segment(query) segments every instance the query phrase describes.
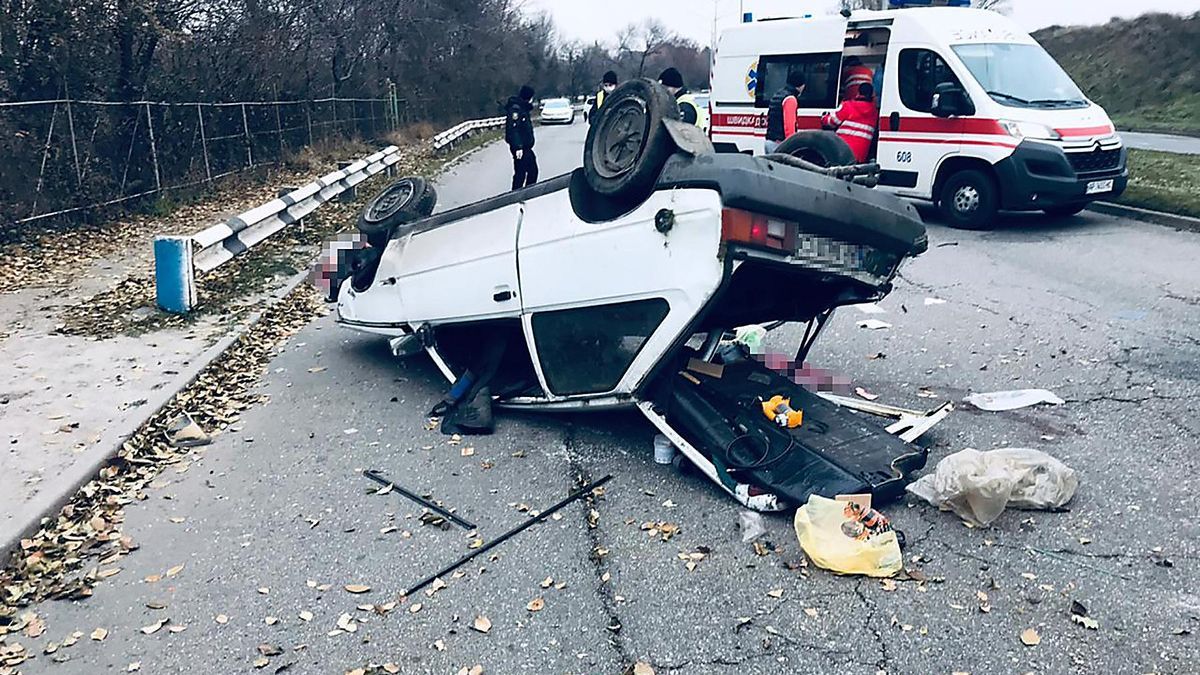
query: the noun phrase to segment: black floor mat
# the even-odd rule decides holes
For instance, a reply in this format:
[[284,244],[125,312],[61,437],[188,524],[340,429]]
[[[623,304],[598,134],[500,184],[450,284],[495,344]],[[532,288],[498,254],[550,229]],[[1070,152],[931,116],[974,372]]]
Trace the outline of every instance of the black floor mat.
[[[872,493],[876,504],[900,497],[911,472],[924,467],[928,452],[889,434],[875,418],[843,409],[806,390],[753,360],[724,365],[720,378],[689,371],[689,376],[677,375],[668,396],[667,420],[720,468],[728,469],[738,481],[760,486],[796,504],[803,504],[813,493],[832,498],[839,494]],[[791,407],[803,411],[803,424],[798,428],[789,430],[776,425],[762,412],[761,401],[777,394],[791,399]]]

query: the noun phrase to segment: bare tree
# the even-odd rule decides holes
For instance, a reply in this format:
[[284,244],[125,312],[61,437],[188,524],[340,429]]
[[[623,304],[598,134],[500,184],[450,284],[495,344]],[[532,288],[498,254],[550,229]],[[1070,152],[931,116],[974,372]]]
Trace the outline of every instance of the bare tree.
[[662,52],[667,45],[679,39],[660,21],[654,18],[645,20],[639,24],[630,24],[618,34],[618,51],[629,63],[636,63],[636,77],[642,77],[644,73],[647,59]]

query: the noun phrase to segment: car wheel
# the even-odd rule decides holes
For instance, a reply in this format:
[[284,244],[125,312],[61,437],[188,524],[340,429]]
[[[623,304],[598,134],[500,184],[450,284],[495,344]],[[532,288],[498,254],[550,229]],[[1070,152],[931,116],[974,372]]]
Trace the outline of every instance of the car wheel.
[[1065,218],[1073,216],[1079,213],[1087,207],[1086,203],[1074,204],[1060,205],[1043,209],[1043,212],[1047,215],[1054,218]]
[[361,212],[358,222],[358,229],[371,240],[381,239],[385,242],[400,225],[418,220],[431,214],[436,206],[437,198],[436,192],[426,180],[419,176],[408,176],[393,182],[369,201]]
[[853,152],[846,142],[834,132],[821,130],[798,131],[781,142],[777,148],[775,153],[791,155],[822,167],[851,165],[857,163]]
[[939,203],[942,213],[950,226],[959,229],[979,230],[988,229],[994,226],[999,207],[999,191],[994,180],[986,173],[973,169],[965,169],[952,174],[944,183],[940,192]]
[[629,80],[613,92],[599,111],[595,114],[585,142],[583,168],[588,185],[597,193],[610,196],[634,196],[650,192],[665,162],[675,152],[675,145],[661,120],[665,119],[680,120],[677,102],[663,86],[648,79]]

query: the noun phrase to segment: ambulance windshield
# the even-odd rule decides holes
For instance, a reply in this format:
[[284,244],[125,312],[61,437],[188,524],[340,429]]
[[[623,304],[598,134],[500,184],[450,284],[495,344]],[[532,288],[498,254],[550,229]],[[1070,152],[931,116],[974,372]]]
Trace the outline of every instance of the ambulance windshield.
[[997,43],[993,44],[958,44],[952,48],[971,73],[993,99],[1004,106],[1030,108],[1082,108],[1090,105],[1083,94],[1057,62],[1038,44]]

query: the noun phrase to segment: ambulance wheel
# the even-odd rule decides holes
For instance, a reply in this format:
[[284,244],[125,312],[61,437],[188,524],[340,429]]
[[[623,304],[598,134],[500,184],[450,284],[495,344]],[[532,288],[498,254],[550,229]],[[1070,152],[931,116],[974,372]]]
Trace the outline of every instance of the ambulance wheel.
[[940,192],[939,205],[948,225],[957,229],[978,230],[989,229],[994,226],[999,208],[999,190],[993,178],[984,172],[973,169],[965,169],[956,172],[946,179]]
[[781,142],[777,148],[775,153],[791,155],[822,167],[852,165],[856,163],[854,153],[846,142],[834,132],[821,130],[799,131]]
[[664,163],[675,152],[675,145],[661,120],[666,119],[680,120],[677,102],[663,86],[651,80],[643,78],[627,81],[606,98],[604,106],[593,115],[584,148],[583,169],[589,187],[597,193],[608,196],[637,197],[651,192]]
[[1075,216],[1087,207],[1086,203],[1072,204],[1060,205],[1043,209],[1044,214],[1053,218],[1065,218]]
[[424,178],[417,176],[406,176],[390,184],[368,202],[361,213],[358,222],[358,228],[370,241],[381,240],[385,242],[398,227],[430,215],[436,206],[437,196],[435,191]]

